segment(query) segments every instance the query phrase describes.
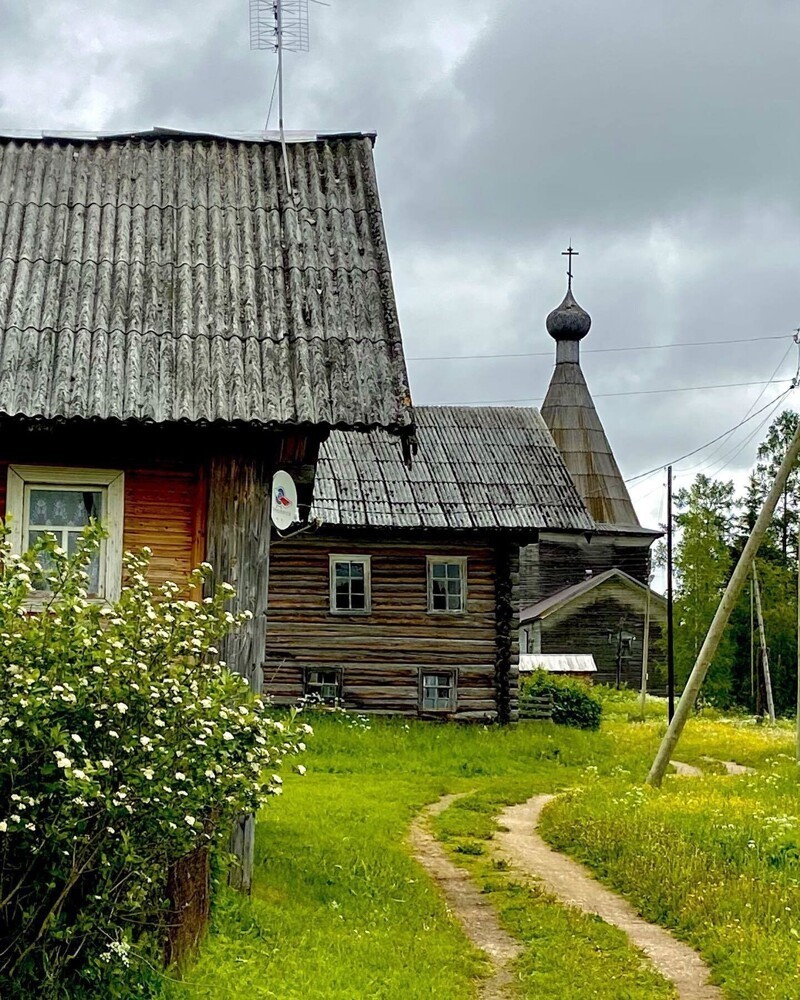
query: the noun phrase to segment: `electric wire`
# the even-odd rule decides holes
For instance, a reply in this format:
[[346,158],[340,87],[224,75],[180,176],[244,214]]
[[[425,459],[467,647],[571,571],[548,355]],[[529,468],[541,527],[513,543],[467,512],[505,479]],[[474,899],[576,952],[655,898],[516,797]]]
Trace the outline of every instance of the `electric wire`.
[[[761,337],[704,341],[678,342],[649,345],[641,344],[630,346],[602,348],[589,348],[583,349],[582,353],[586,354],[599,353],[614,353],[689,347],[697,347],[752,343],[757,343],[785,339],[793,334],[781,334]],[[552,357],[552,351],[538,351],[532,352],[508,353],[504,354],[496,353],[465,355],[431,356],[407,356],[406,361],[443,361],[511,359],[534,357]]]
[[[604,398],[700,391],[728,388],[748,387],[775,384],[773,379],[742,382],[701,385],[639,390],[629,390],[601,393],[593,393],[593,398]],[[540,402],[546,397],[521,397],[511,399],[469,400],[439,405],[492,405]],[[791,378],[776,380],[780,382],[792,382]]]
[[276,68],[273,84],[264,130],[265,131],[269,131],[269,123],[272,113],[278,80],[278,69]]
[[645,478],[664,469],[670,465],[675,465],[696,454],[725,437],[766,410],[775,403],[783,399],[793,390],[789,387],[776,400],[772,400],[756,411],[740,421],[733,427],[700,446],[671,461],[665,462],[651,469],[625,480],[629,484]]

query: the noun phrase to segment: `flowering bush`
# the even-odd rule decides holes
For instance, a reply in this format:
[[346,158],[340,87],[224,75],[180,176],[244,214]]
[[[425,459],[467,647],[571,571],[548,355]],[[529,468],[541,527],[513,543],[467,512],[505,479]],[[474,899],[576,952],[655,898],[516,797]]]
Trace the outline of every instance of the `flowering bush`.
[[[0,995],[4,997],[140,996],[141,964],[160,967],[167,913],[166,884],[169,865],[200,845],[221,846],[229,836],[234,815],[255,810],[280,788],[281,779],[272,773],[286,756],[303,749],[301,727],[266,718],[261,700],[218,659],[218,641],[245,618],[225,609],[234,589],[224,584],[202,601],[178,599],[179,586],[167,582],[154,593],[146,580],[150,551],[126,556],[126,585],[115,605],[88,601],[86,569],[103,536],[99,526],[88,527],[71,557],[47,536],[22,558],[11,555],[7,532],[0,521]],[[51,597],[41,613],[32,615],[26,606],[34,579],[41,588],[43,578]],[[198,589],[212,568],[204,563],[189,582]]]

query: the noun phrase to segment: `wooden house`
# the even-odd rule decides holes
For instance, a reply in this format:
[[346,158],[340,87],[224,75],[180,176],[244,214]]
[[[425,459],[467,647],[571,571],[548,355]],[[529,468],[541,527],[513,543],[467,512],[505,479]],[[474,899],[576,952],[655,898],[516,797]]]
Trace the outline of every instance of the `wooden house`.
[[380,430],[363,436],[334,433],[322,446],[311,514],[316,530],[273,544],[265,688],[277,702],[295,702],[308,695],[341,702],[348,709],[459,719],[506,720],[516,717],[518,671],[519,549],[543,530],[566,537],[593,531],[594,525],[537,410],[529,408],[416,407],[419,449],[409,470],[394,439]]
[[407,454],[413,419],[372,156],[373,135],[313,135],[287,145],[290,194],[279,144],[267,135],[218,136],[159,131],[122,135],[19,135],[0,137],[0,513],[12,527],[14,547],[22,550],[43,530],[55,531],[67,549],[90,517],[99,518],[109,534],[92,568],[94,597],[115,598],[121,587],[123,550],[151,546],[153,581],[181,580],[203,559],[237,588],[239,606],[255,613],[248,632],[228,640],[226,660],[260,689],[265,645],[270,542],[270,485],[275,468],[291,469],[308,501],[320,444],[330,431],[377,429]]
[[[594,660],[595,670],[584,670],[594,683],[616,684],[637,687],[641,684],[642,657],[648,601],[647,586],[619,569],[612,568],[551,594],[534,604],[522,608],[520,614],[520,650],[544,668],[557,673],[575,673],[583,670],[572,662],[576,657],[589,655]],[[662,594],[649,590],[649,631],[648,662],[652,689],[663,655],[663,642],[666,626],[666,601]]]

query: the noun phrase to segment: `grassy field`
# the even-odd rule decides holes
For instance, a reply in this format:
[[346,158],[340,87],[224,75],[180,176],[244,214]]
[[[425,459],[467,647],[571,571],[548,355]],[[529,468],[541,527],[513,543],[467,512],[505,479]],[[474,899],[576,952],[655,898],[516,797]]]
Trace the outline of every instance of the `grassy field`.
[[[602,731],[590,734],[531,722],[506,729],[325,717],[317,719],[306,759],[307,776],[285,776],[285,793],[259,819],[253,900],[223,895],[201,958],[182,984],[167,984],[169,999],[271,997],[281,1000],[356,998],[473,998],[484,966],[446,910],[437,890],[409,856],[404,839],[410,822],[423,805],[450,791],[471,792],[436,821],[436,832],[496,906],[503,922],[527,946],[517,965],[519,997],[619,1000],[659,1000],[673,995],[670,987],[644,967],[619,933],[597,921],[564,910],[543,895],[519,885],[490,855],[495,816],[503,806],[542,791],[566,792],[547,814],[547,834],[634,898],[651,918],[662,921],[696,943],[724,979],[729,997],[793,997],[800,994],[773,991],[798,949],[792,921],[797,891],[788,823],[797,820],[798,805],[790,805],[793,770],[788,763],[766,763],[790,747],[791,734],[720,721],[693,721],[681,746],[680,759],[714,769],[700,760],[705,754],[759,766],[765,777],[670,779],[661,795],[639,790],[664,724],[663,707],[651,705],[645,722],[629,722],[633,701],[611,699]],[[779,829],[773,816],[785,816],[781,843],[767,850],[764,828]],[[720,831],[721,819],[733,807],[733,829]],[[738,882],[725,881],[728,863]],[[768,916],[776,942],[765,931]]]

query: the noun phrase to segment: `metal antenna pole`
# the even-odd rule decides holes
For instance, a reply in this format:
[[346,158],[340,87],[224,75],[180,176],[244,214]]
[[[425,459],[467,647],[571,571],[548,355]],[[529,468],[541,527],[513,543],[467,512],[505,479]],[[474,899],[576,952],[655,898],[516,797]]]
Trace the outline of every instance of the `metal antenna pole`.
[[673,516],[672,512],[673,498],[673,468],[670,464],[668,468],[667,485],[667,639],[668,699],[668,722],[672,722],[675,712],[675,686],[674,651],[673,594]]
[[282,0],[275,0],[275,16],[276,28],[278,91],[279,132],[282,151],[282,156],[288,193],[291,197],[293,193],[289,169],[288,155],[285,137],[284,124],[283,89],[283,35]]

